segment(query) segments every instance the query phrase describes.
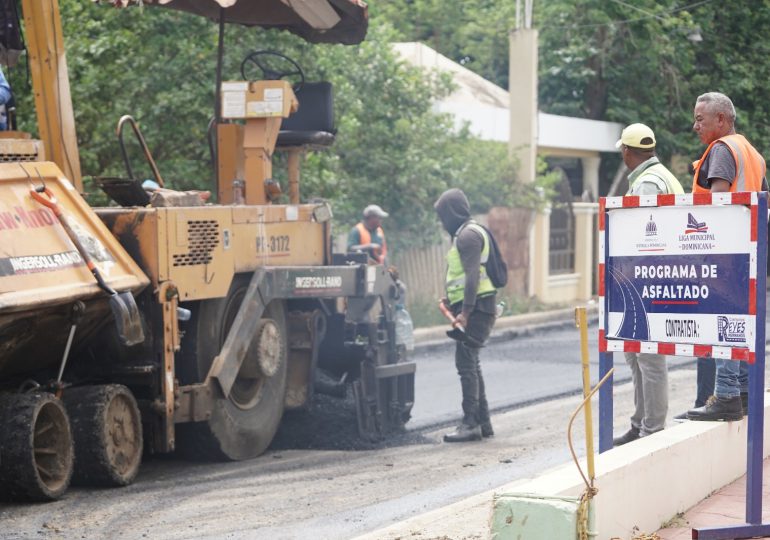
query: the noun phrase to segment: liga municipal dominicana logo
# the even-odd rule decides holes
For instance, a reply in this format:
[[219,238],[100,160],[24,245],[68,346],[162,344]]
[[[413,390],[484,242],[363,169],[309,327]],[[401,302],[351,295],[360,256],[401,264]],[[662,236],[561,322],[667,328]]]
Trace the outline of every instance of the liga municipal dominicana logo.
[[685,234],[702,233],[708,233],[708,227],[706,222],[698,222],[692,213],[688,213],[688,219],[687,226],[685,230]]
[[682,251],[707,251],[713,249],[715,245],[715,234],[709,231],[709,227],[705,221],[700,222],[692,213],[688,213],[687,221],[683,234],[678,235],[679,246]]

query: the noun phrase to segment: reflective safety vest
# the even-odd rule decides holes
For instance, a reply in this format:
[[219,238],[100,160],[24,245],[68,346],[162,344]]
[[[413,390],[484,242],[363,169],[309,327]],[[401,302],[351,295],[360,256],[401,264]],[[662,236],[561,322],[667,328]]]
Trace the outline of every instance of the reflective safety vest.
[[736,176],[732,180],[729,192],[756,191],[762,191],[762,181],[766,173],[766,166],[764,158],[759,153],[747,140],[742,134],[731,134],[713,141],[707,148],[700,159],[695,165],[693,184],[693,193],[709,193],[711,189],[700,186],[697,181],[701,167],[706,157],[717,142],[724,142],[733,156],[736,164]]
[[638,185],[649,180],[647,175],[651,175],[660,180],[655,184],[665,186],[664,194],[683,194],[684,191],[678,179],[664,166],[659,161],[644,169],[630,186],[629,193],[633,193]]
[[[382,227],[378,227],[376,232],[382,240],[381,248],[378,253],[375,251],[370,251],[370,257],[375,260],[379,264],[383,264],[387,255],[387,245]],[[356,226],[359,233],[359,244],[368,244],[372,243],[372,237],[370,232],[361,221]]]
[[493,294],[496,290],[486,272],[485,264],[489,258],[490,248],[489,239],[486,232],[483,227],[472,221],[465,225],[461,226],[456,233],[453,239],[452,246],[447,254],[446,294],[450,305],[463,301],[464,297],[465,281],[466,277],[463,269],[459,251],[456,246],[457,238],[462,230],[466,227],[471,228],[481,234],[484,240],[484,244],[481,255],[481,264],[477,294],[478,297],[485,296]]

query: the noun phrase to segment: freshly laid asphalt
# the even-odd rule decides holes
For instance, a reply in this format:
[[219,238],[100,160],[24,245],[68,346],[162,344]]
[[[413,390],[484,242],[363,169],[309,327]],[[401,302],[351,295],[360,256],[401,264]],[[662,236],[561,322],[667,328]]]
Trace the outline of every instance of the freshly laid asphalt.
[[[0,540],[15,540],[32,537],[50,539],[110,538],[124,539],[143,538],[186,539],[191,538],[274,539],[313,538],[346,539],[451,503],[511,481],[533,475],[568,460],[564,431],[570,412],[578,405],[581,380],[578,331],[572,322],[572,309],[500,319],[494,337],[481,355],[496,434],[494,438],[467,445],[441,444],[444,428],[460,418],[460,383],[454,367],[452,346],[443,327],[416,331],[418,346],[412,357],[417,362],[416,397],[413,420],[407,424],[407,433],[381,445],[368,446],[355,443],[355,414],[347,402],[335,407],[328,400],[318,401],[312,410],[287,414],[274,444],[261,458],[233,463],[190,463],[171,456],[161,459],[148,456],[135,484],[121,489],[101,490],[73,487],[63,500],[43,505],[0,505]],[[691,359],[672,359],[672,366],[679,368],[670,376],[671,414],[690,405],[696,379]],[[629,384],[619,384],[629,376],[624,360],[616,354],[615,428],[625,427],[634,399]],[[597,370],[596,324],[589,331],[593,379]]]

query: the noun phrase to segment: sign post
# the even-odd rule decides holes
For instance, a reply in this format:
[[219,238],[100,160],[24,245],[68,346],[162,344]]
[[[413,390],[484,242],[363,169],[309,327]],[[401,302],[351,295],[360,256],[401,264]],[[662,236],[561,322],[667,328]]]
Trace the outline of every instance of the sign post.
[[[753,537],[770,534],[770,524],[762,524],[762,491],[764,404],[765,309],[767,258],[767,193],[733,193],[612,197],[601,199],[599,216],[600,250],[603,260],[599,263],[600,327],[599,333],[600,377],[612,367],[614,351],[713,358],[728,361],[744,361],[749,363],[749,401],[747,447],[746,523],[738,526],[693,529],[693,539],[711,540]],[[612,447],[612,386],[606,385],[600,392],[599,448],[602,453]]]

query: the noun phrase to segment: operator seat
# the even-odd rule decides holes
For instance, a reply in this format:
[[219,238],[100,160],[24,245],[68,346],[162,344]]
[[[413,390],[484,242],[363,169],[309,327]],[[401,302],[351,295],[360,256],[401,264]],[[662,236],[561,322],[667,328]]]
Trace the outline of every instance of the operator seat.
[[287,118],[283,120],[276,144],[277,149],[306,146],[317,147],[328,147],[334,143],[336,131],[334,124],[332,84],[326,81],[319,82],[307,82],[295,93],[299,103],[299,109]]

